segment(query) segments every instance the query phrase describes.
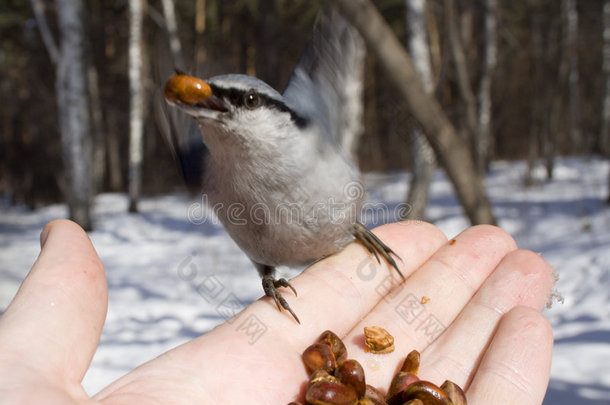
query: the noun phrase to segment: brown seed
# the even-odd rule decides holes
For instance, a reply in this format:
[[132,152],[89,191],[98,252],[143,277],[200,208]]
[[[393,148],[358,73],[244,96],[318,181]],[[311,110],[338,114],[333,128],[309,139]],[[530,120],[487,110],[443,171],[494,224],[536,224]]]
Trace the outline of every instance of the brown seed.
[[421,300],[420,301],[421,304],[423,305],[430,301],[430,298],[426,296],[422,296]]
[[341,361],[335,370],[334,374],[337,379],[342,383],[353,388],[359,398],[365,395],[366,386],[364,370],[358,361],[351,359]]
[[370,402],[364,402],[358,405],[387,405],[384,397],[378,390],[371,386],[367,384],[364,396],[361,401],[364,399]]
[[389,353],[394,350],[394,339],[390,333],[384,329],[380,327],[376,326],[370,327],[364,327],[365,343],[368,348],[371,352],[376,354]]
[[309,386],[306,393],[306,403],[309,405],[357,405],[358,398],[355,392],[352,388],[338,382],[337,383],[333,383],[325,381],[319,381]]
[[339,363],[347,358],[347,351],[345,346],[341,339],[334,333],[329,330],[327,330],[318,337],[317,342],[326,344],[330,346],[331,350],[335,356],[336,362]]
[[192,105],[200,103],[204,101],[210,97],[212,93],[211,87],[203,80],[183,74],[176,74],[167,81],[164,92],[165,98],[169,101],[179,101],[186,104]]
[[439,387],[428,381],[420,380],[409,385],[405,391],[403,391],[402,396],[403,401],[408,401],[414,399],[421,399],[425,405],[451,405],[451,402],[446,393]]
[[403,396],[404,391],[412,384],[420,380],[414,373],[401,371],[394,376],[387,394],[387,401],[389,405],[402,405],[405,400]]
[[309,374],[311,374],[320,369],[322,369],[332,373],[337,365],[335,357],[330,348],[327,344],[319,343],[315,343],[308,347],[303,353],[303,361]]
[[451,401],[453,405],[467,405],[466,397],[462,389],[456,384],[448,380],[442,384],[440,388],[445,392]]
[[412,350],[405,359],[401,368],[401,371],[417,375],[420,362],[420,353],[416,350]]
[[319,381],[338,382],[338,379],[334,376],[330,374],[326,370],[322,369],[318,369],[312,373],[310,377],[309,382],[310,385],[314,383]]

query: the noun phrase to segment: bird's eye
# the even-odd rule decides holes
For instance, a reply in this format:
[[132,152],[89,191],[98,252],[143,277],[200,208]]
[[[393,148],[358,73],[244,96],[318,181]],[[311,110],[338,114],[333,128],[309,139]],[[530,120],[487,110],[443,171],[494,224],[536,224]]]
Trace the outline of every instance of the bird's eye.
[[253,91],[250,91],[244,95],[244,104],[245,104],[247,108],[252,109],[258,108],[261,102],[259,95]]

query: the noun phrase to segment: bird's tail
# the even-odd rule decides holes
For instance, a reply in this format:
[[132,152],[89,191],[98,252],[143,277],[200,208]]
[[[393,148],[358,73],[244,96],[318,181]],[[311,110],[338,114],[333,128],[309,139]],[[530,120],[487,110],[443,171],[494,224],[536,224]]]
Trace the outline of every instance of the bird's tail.
[[171,152],[189,191],[194,193],[200,191],[202,185],[206,157],[208,152],[202,140],[200,132],[194,119],[184,112],[177,108],[169,108],[165,100],[162,90],[167,80],[174,72],[174,62],[164,37],[156,41],[157,56],[153,61],[155,65],[153,72],[157,90],[154,92],[153,111],[157,127]]
[[173,156],[179,168],[186,185],[190,192],[200,192],[203,181],[205,162],[208,152],[206,147],[202,140],[200,132],[194,119],[185,113],[176,108],[169,108],[163,96],[162,92],[158,91],[155,95],[155,99],[154,106],[157,125]]

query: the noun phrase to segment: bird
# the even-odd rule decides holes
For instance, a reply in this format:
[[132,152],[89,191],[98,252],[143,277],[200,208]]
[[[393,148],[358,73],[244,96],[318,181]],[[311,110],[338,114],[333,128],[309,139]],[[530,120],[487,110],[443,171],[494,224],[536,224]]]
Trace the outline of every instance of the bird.
[[365,193],[358,168],[342,146],[342,139],[358,130],[359,111],[363,102],[354,96],[353,86],[362,86],[355,72],[364,45],[357,31],[335,10],[326,10],[318,17],[310,43],[299,60],[283,92],[279,92],[261,80],[244,74],[226,74],[203,79],[178,71],[167,80],[164,90],[165,101],[194,118],[196,137],[192,133],[170,136],[170,142],[187,184],[203,193],[229,235],[249,258],[260,275],[264,294],[272,298],[280,311],[287,310],[298,324],[299,319],[279,289],[287,288],[297,295],[295,288],[284,278],[276,278],[277,266],[300,267],[339,252],[355,239],[380,263],[382,258],[404,278],[398,267],[396,253],[361,223],[360,218]]

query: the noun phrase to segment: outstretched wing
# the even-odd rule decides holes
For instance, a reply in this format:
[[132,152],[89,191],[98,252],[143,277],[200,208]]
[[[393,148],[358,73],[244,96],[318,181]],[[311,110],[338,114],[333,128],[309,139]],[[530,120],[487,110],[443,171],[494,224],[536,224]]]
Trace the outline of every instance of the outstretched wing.
[[299,61],[282,95],[292,107],[308,117],[320,118],[320,124],[326,127],[329,136],[343,147],[346,152],[353,156],[355,152],[356,141],[362,132],[364,63],[366,54],[364,42],[355,28],[344,19],[335,8],[329,8],[320,14],[315,26],[311,42]]

